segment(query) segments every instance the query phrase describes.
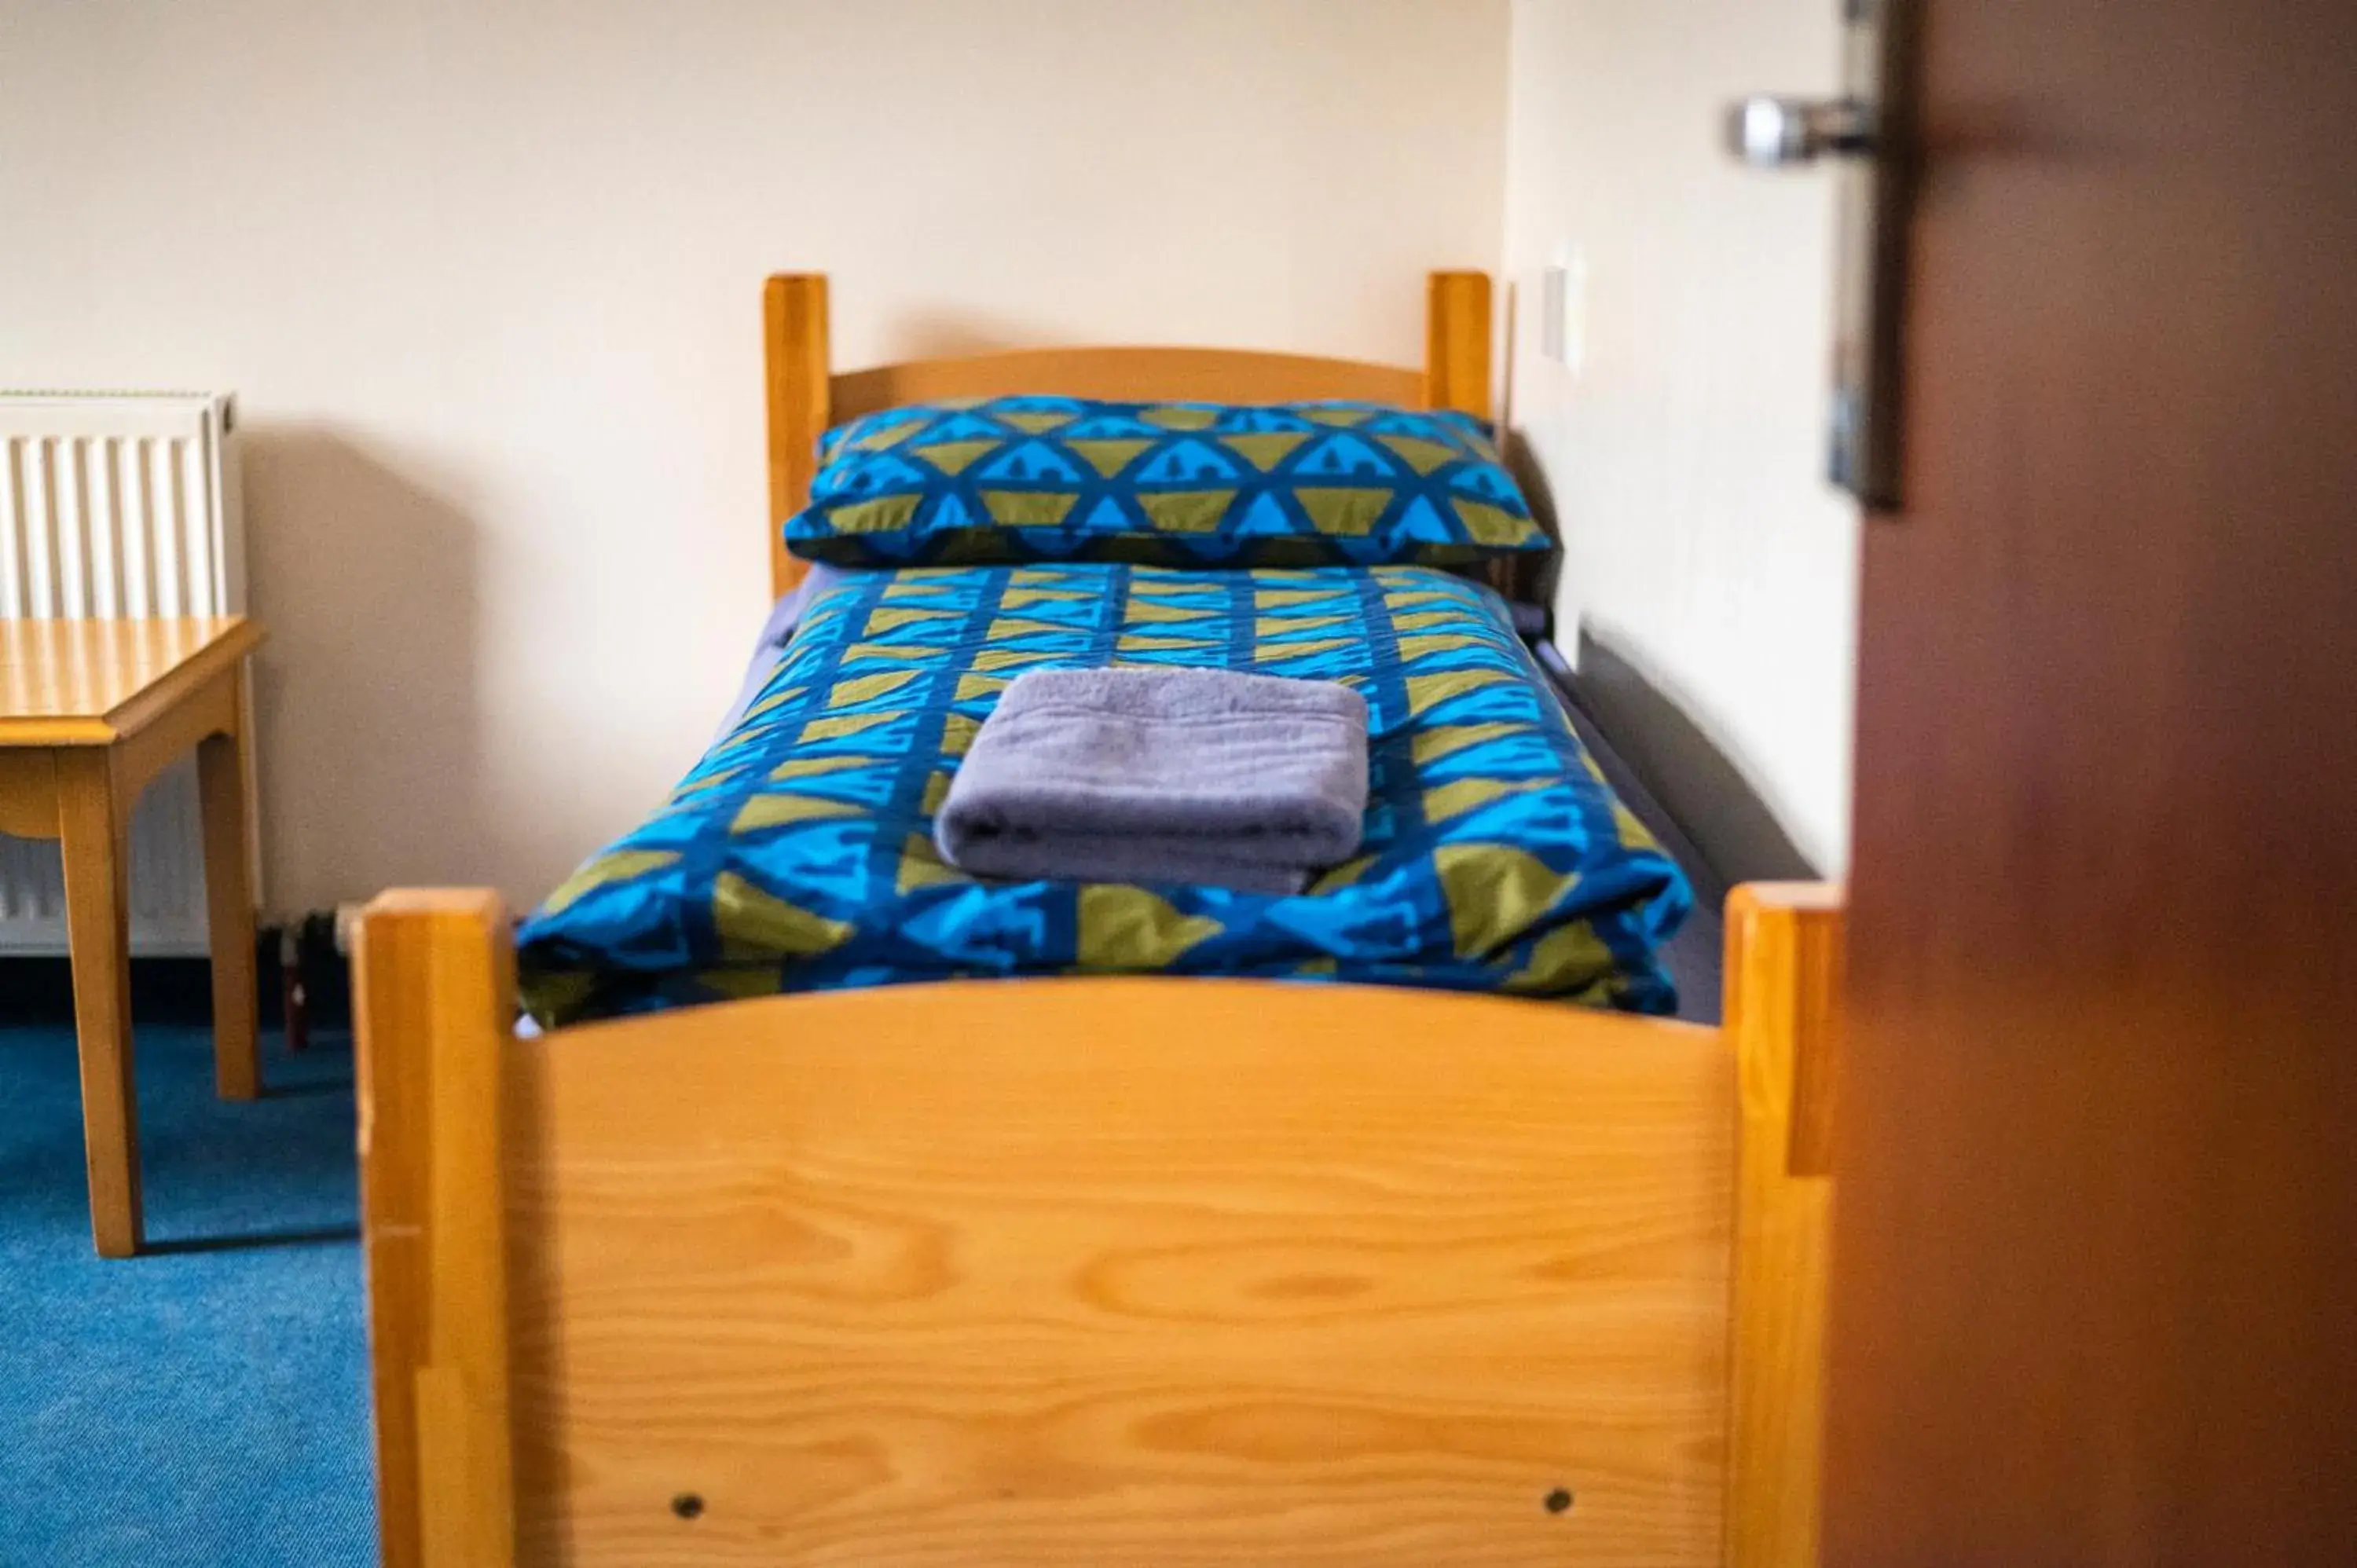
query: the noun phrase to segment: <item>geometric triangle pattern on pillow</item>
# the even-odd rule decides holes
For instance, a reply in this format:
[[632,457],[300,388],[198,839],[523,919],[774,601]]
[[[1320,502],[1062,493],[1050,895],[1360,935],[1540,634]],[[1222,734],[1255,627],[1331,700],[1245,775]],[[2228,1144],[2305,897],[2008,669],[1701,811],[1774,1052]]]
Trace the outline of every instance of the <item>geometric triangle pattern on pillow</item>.
[[791,553],[844,566],[1077,560],[1184,565],[1459,564],[1553,549],[1480,421],[1455,412],[1417,412],[1349,401],[1264,405],[1114,403],[1037,395],[884,409],[827,435],[807,508],[784,524]]

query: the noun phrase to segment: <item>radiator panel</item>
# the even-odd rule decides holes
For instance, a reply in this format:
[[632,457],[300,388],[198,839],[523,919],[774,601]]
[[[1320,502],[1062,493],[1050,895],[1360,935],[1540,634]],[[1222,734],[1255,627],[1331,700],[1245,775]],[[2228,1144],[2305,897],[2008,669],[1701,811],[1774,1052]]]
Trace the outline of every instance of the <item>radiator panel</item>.
[[[0,393],[0,618],[178,616],[243,613],[243,553],[229,401],[214,393]],[[202,954],[207,947],[199,808],[193,760],[183,757],[150,784],[134,811],[130,838],[131,943],[135,955]],[[57,843],[0,837],[0,955],[64,953],[67,947],[64,901]]]

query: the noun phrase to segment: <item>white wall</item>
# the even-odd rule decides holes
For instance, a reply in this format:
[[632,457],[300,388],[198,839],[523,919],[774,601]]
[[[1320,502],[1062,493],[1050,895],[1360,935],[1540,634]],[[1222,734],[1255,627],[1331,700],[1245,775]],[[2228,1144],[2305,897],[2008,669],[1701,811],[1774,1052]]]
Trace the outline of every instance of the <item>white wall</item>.
[[840,363],[1060,340],[1215,342],[1417,362],[1427,268],[1496,265],[1502,223],[1507,9],[1501,0],[573,0],[533,5],[477,0],[9,0],[0,11],[0,384],[231,387],[241,394],[255,607],[274,633],[262,669],[266,853],[278,908],[313,908],[398,882],[494,882],[522,903],[653,803],[700,750],[740,671],[767,596],[758,284],[772,269],[831,270]]
[[[1824,481],[1835,219],[1832,176],[1747,172],[1718,148],[1724,106],[1749,91],[1825,92],[1838,84],[1837,0],[1517,0],[1512,8],[1507,267],[1518,292],[1512,410],[1551,489],[1567,544],[1558,609],[1567,649],[1578,626],[1594,640],[1582,671],[1609,728],[1722,871],[1749,875],[1786,870],[1792,847],[1829,873],[1846,861],[1857,510]],[[1540,268],[1576,249],[1587,261],[1586,356],[1579,374],[1538,354]]]

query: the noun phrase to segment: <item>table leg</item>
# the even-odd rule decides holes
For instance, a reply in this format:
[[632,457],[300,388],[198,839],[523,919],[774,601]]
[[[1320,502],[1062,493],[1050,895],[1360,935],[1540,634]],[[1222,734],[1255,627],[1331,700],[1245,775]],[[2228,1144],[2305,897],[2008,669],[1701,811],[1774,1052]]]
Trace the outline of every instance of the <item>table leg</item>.
[[111,754],[102,747],[61,749],[57,755],[57,784],[93,1235],[99,1255],[116,1259],[135,1254],[143,1238],[128,971],[127,846],[122,802],[117,799]]
[[242,725],[236,734],[214,734],[199,743],[199,764],[210,940],[217,1092],[223,1100],[252,1101],[260,1093],[255,937],[247,830],[247,746]]

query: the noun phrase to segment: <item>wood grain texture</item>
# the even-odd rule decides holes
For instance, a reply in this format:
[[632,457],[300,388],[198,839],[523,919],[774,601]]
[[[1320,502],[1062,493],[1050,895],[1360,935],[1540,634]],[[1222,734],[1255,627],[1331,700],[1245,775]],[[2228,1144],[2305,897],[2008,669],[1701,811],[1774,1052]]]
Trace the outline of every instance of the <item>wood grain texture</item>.
[[362,914],[354,955],[360,1154],[378,1466],[380,1533],[384,1568],[506,1568],[516,1560],[507,1317],[506,1219],[501,1175],[502,1079],[515,1013],[512,957],[505,916],[494,894],[414,892],[383,895]]
[[[259,1091],[247,774],[237,750],[245,729],[241,686],[245,656],[263,640],[260,628],[241,617],[146,619],[0,620],[0,832],[60,839],[81,1064],[94,1238],[102,1257],[127,1257],[138,1249],[143,1227],[129,1004],[127,819],[142,788],[178,756],[199,747],[214,969],[218,1084],[225,1098],[250,1100]],[[211,760],[214,736],[231,748],[226,763]],[[216,868],[217,851],[235,851],[236,865]]]
[[216,664],[199,676],[173,682],[176,688],[168,703],[141,704],[144,712],[135,725],[110,719],[110,725],[121,725],[112,744],[116,781],[127,802],[134,802],[159,773],[197,747],[207,736],[234,735],[241,726],[240,669],[236,663]]
[[1199,401],[1251,403],[1329,399],[1361,399],[1415,408],[1423,403],[1424,382],[1415,371],[1372,363],[1288,354],[1208,349],[1111,347],[1017,350],[954,359],[909,361],[837,376],[834,393],[838,420],[916,402],[1027,393],[1127,401]]
[[1729,1406],[1730,1466],[1726,1561],[1729,1568],[1807,1568],[1817,1562],[1824,1399],[1825,1281],[1833,1188],[1824,1153],[1831,1126],[1830,1084],[1838,1045],[1842,911],[1839,892],[1823,885],[1760,885],[1738,887],[1727,903],[1726,1028],[1738,1062],[1741,1122]]
[[0,748],[0,832],[28,839],[56,839],[59,834],[57,775],[51,749],[44,747]]
[[516,1409],[525,1561],[573,1564],[1665,1564],[1717,1563],[1722,1536],[1735,1116],[1733,1065],[1718,1032],[1491,997],[1200,980],[1076,980],[899,987],[727,1004],[569,1030],[511,1048]]
[[242,617],[124,619],[0,619],[0,746],[108,745],[167,711],[219,671],[232,667],[262,640],[260,628]]
[[1827,1463],[1825,1561],[1841,1568],[2005,1563],[2089,1568],[2357,1563],[2357,9],[2341,0],[2149,0],[2129,26],[2098,0],[1925,5],[1921,122],[1928,150],[1910,288],[1906,513],[1866,531]]
[[85,1149],[94,1245],[101,1257],[124,1259],[136,1253],[143,1238],[142,1196],[129,989],[127,800],[119,788],[110,750],[80,747],[55,752],[58,810],[83,1112]]
[[1421,400],[1423,407],[1458,411],[1486,421],[1491,417],[1492,395],[1491,362],[1494,327],[1491,278],[1478,270],[1433,272],[1428,280],[1426,365]]
[[255,926],[248,834],[251,767],[235,671],[219,676],[229,703],[230,731],[210,735],[197,746],[210,968],[217,1091],[223,1100],[252,1101],[261,1089]]
[[851,415],[832,413],[830,385],[831,353],[828,285],[824,274],[773,274],[764,287],[764,332],[770,489],[769,545],[773,594],[782,596],[800,581],[808,567],[785,550],[782,525],[806,504],[816,469],[818,441],[834,422]]

